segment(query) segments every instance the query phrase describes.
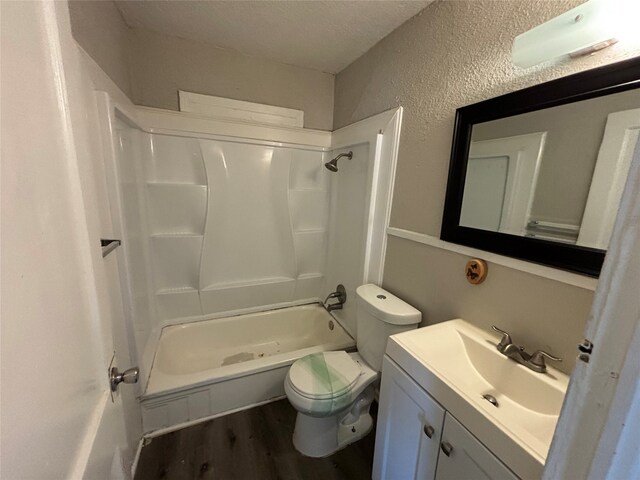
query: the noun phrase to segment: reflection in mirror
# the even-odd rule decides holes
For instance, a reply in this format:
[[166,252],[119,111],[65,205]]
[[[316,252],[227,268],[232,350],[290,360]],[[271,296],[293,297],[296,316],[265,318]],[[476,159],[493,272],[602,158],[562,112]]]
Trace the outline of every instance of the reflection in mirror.
[[460,221],[461,226],[606,250],[634,150],[638,146],[640,127],[640,88],[473,125],[464,188]]

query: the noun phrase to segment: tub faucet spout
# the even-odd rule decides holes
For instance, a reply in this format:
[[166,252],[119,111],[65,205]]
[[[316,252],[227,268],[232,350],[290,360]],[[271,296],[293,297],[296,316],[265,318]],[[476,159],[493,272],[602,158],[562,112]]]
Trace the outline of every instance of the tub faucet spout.
[[[323,305],[328,312],[335,310],[343,309],[343,304],[347,301],[347,296],[345,287],[340,283],[336,288],[336,290],[328,295],[323,304]],[[337,299],[337,302],[332,304],[327,304],[330,299]]]

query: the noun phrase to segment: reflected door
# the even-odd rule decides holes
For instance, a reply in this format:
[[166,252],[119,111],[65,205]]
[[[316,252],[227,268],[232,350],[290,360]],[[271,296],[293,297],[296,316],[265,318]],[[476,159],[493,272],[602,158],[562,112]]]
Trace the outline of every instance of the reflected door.
[[509,161],[509,156],[496,156],[494,157],[470,157],[467,169],[467,178],[473,179],[465,189],[465,197],[461,214],[461,224],[470,227],[493,231],[499,231],[502,217]]
[[635,150],[639,149],[638,142],[640,131],[640,109],[633,109],[624,111],[615,112],[608,115],[602,142],[600,147],[578,238],[576,244],[606,250],[610,239],[622,194]]
[[545,140],[546,132],[536,133],[471,142],[469,153],[460,221],[462,226],[517,235],[524,235],[529,217]]

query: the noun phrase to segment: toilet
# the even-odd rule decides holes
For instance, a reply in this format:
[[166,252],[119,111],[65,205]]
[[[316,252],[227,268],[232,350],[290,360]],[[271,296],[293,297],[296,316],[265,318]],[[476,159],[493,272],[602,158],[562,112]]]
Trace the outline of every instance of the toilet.
[[298,411],[292,443],[300,453],[310,457],[325,457],[360,439],[372,430],[373,422],[368,410],[374,398],[375,387],[378,383],[387,341],[390,335],[417,328],[422,314],[415,308],[376,285],[368,284],[356,288],[357,310],[357,352],[334,351],[322,352],[306,356],[293,363],[285,380],[285,392],[291,404]]

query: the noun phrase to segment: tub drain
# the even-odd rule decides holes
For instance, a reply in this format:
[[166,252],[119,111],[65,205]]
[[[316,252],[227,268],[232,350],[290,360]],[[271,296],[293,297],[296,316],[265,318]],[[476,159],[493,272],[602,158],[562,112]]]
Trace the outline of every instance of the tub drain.
[[495,407],[498,407],[499,405],[498,401],[497,400],[493,395],[489,394],[485,394],[481,397],[486,400],[490,403]]

